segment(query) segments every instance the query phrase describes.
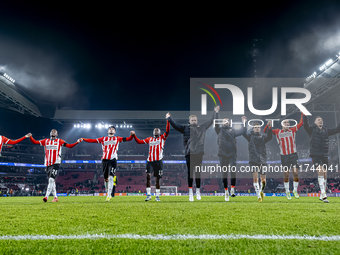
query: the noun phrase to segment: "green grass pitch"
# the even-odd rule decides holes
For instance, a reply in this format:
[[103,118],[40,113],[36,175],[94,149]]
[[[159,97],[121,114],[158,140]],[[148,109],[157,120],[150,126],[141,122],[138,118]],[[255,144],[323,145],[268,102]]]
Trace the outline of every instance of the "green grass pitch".
[[304,236],[340,236],[340,198],[329,198],[330,204],[323,203],[316,198],[302,197],[288,201],[285,197],[267,198],[260,204],[255,197],[240,197],[230,198],[230,202],[225,202],[223,197],[207,197],[203,196],[201,201],[189,202],[187,197],[161,197],[161,202],[155,202],[154,198],[148,202],[144,201],[145,197],[138,197],[115,197],[109,202],[105,202],[105,197],[60,197],[58,203],[51,203],[52,198],[46,203],[42,203],[42,197],[26,197],[0,198],[0,249],[0,254],[152,254],[340,254],[340,241],[334,241],[285,239],[273,240],[263,240],[248,238],[242,239],[190,239],[162,240],[113,238],[38,240],[23,240],[1,239],[5,236],[40,235],[62,235],[66,236],[103,234],[112,235],[132,234],[141,235],[235,235],[240,234],[253,236],[258,235],[289,236],[293,235]]

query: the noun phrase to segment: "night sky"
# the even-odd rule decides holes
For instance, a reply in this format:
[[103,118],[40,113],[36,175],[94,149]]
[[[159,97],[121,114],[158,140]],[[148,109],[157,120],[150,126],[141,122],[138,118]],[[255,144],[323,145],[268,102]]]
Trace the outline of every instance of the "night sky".
[[340,51],[340,4],[335,1],[331,2],[327,1],[287,1],[283,4],[275,3],[268,4],[257,2],[250,5],[243,1],[239,4],[230,2],[226,5],[178,5],[168,2],[156,5],[134,4],[118,5],[113,1],[111,6],[97,3],[73,5],[54,2],[47,5],[34,6],[27,3],[12,5],[3,2],[0,9],[0,71],[8,73],[16,80],[18,86],[36,101],[40,107],[83,110],[189,110],[189,82],[191,77],[253,77],[253,67],[252,46],[254,39],[260,39],[258,60],[261,65],[259,77],[307,77],[326,61]]

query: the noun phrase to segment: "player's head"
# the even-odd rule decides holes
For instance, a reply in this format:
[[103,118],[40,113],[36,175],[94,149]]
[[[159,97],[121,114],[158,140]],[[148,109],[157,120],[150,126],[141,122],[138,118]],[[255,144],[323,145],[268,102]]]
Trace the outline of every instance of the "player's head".
[[50,133],[50,135],[53,139],[54,138],[58,136],[58,133],[56,129],[52,129]]
[[285,132],[286,131],[289,129],[290,124],[288,119],[286,119],[281,122],[282,128]]
[[115,132],[116,134],[116,130],[115,126],[110,126],[108,129],[108,135],[110,136],[114,136]]
[[323,126],[323,120],[320,116],[316,116],[314,123],[318,126],[321,127]]
[[155,128],[153,132],[153,135],[157,137],[160,136],[161,132],[162,131],[158,128]]
[[189,118],[189,124],[193,125],[194,124],[198,125],[197,124],[197,116],[195,115],[190,115]]
[[222,125],[225,126],[230,126],[229,118],[225,117],[223,120]]
[[261,124],[259,122],[255,122],[253,126],[253,130],[255,133],[259,133],[261,130]]

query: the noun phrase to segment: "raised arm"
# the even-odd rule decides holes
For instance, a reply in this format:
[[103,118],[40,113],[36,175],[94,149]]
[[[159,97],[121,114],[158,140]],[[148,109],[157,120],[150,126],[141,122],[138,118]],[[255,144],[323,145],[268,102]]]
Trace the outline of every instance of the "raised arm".
[[90,143],[100,143],[100,139],[103,139],[101,138],[94,139],[86,138],[82,138],[83,141]]
[[334,135],[340,132],[340,122],[337,127],[332,129],[328,129],[328,134],[329,136]]
[[[279,132],[280,129],[272,129],[272,134],[276,134],[275,135]],[[268,132],[268,124],[267,124],[264,129],[263,132],[266,133]]]
[[272,130],[271,126],[268,128],[267,135],[265,138],[265,143],[269,142],[272,138]]
[[267,131],[265,135],[265,143],[269,142],[272,138],[272,122],[270,121],[269,120],[267,124],[268,128]]
[[249,142],[250,140],[250,136],[247,131],[242,134],[245,139]]
[[295,128],[296,128],[296,131],[298,131],[302,126],[304,122],[303,121],[303,116],[304,116],[302,112],[301,115],[300,121]]
[[[235,137],[239,136],[245,133],[246,133],[247,129],[246,125],[244,125],[240,128],[242,129],[235,130],[234,128],[234,131]],[[241,118],[243,123],[245,124],[247,121],[247,117],[244,116]]]
[[12,140],[7,138],[3,136],[5,143],[6,144],[14,145],[19,143],[28,137],[31,137],[27,135],[29,134],[26,135],[23,137],[16,140]]
[[163,135],[164,139],[165,139],[169,136],[170,128],[170,122],[167,120],[166,130],[164,134]]
[[[129,137],[123,138],[122,139],[123,142],[125,142],[133,140],[133,138],[135,135],[136,134],[132,135],[131,132],[130,133],[131,135]],[[133,130],[132,132],[134,132]]]
[[31,143],[38,145],[43,145],[41,142],[45,140],[41,140],[39,141],[35,140],[31,135],[30,138]]
[[[218,123],[217,125],[215,121],[215,123],[214,128],[217,135],[219,134],[220,130],[220,126]],[[216,119],[219,119],[219,116],[217,112],[216,117]]]
[[303,115],[303,125],[307,133],[310,135],[312,134],[312,128],[309,124],[307,116]]
[[78,141],[72,144],[64,143],[63,145],[68,148],[72,148],[78,144]]
[[77,140],[78,141],[72,144],[69,144],[65,142],[63,145],[64,146],[68,148],[72,148],[78,144],[79,143],[83,141],[83,138],[81,138]]
[[149,139],[149,137],[145,139],[142,140],[140,139],[134,134],[133,138],[134,138],[138,145],[139,144],[148,144],[149,142],[150,137]]
[[166,116],[167,119],[170,123],[173,128],[177,131],[183,134],[184,132],[184,126],[176,123],[171,117],[170,113],[167,113]]
[[215,118],[216,120],[217,118],[217,114],[219,111],[220,107],[218,106],[217,106],[214,108],[214,112],[210,119],[206,121],[206,122],[201,125],[206,131],[212,124]]

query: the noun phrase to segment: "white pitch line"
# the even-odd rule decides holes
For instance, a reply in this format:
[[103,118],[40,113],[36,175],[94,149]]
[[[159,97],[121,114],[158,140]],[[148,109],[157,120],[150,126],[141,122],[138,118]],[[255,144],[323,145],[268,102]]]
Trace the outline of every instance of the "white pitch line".
[[157,235],[148,235],[126,234],[115,235],[99,234],[87,234],[83,235],[16,235],[18,236],[10,235],[0,236],[0,240],[14,240],[18,241],[23,240],[51,240],[74,239],[130,239],[153,240],[188,240],[192,239],[209,240],[230,240],[243,239],[266,240],[305,240],[328,241],[340,241],[340,236],[315,236],[283,235],[244,235],[240,234],[220,235],[182,235],[178,234],[174,235],[165,235],[161,234]]

